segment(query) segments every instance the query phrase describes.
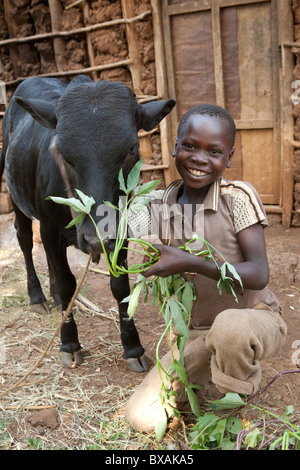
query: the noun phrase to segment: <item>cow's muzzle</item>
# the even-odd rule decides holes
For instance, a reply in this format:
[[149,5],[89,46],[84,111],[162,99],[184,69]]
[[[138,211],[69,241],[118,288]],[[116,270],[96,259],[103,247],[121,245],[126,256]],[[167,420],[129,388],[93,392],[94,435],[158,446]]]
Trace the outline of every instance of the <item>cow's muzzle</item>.
[[[91,235],[87,234],[83,234],[82,236],[83,246],[82,245],[83,250],[94,255],[97,254],[101,254],[103,251],[101,243],[98,237]],[[103,241],[104,249],[105,247],[106,252],[111,252],[114,250],[115,246],[115,240],[114,240],[110,238],[105,238]]]

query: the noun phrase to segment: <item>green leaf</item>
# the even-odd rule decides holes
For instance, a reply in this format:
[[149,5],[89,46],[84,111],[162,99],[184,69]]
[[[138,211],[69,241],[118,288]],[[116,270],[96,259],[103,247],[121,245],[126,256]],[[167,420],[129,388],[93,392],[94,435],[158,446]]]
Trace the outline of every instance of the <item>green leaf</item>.
[[77,212],[83,212],[88,214],[93,204],[95,204],[95,200],[91,197],[84,195],[85,194],[80,191],[81,190],[75,189],[81,200],[80,200],[76,198],[65,198],[52,196],[48,196],[45,200],[51,200],[56,203],[59,204],[66,205],[71,207]]
[[171,311],[171,316],[173,320],[176,327],[179,331],[181,333],[187,338],[189,338],[189,332],[188,328],[186,324],[186,321],[184,317],[184,313],[180,306],[174,298],[170,298],[168,301],[169,307]]
[[290,406],[287,406],[284,412],[281,416],[281,418],[285,419],[286,418],[290,415],[292,415],[295,411],[293,406],[292,405],[288,405]]
[[109,201],[103,201],[104,203],[105,204],[112,208],[116,210],[119,210],[118,207],[113,204]]
[[233,275],[234,279],[236,279],[240,284],[242,288],[243,286],[242,281],[240,276],[234,267],[234,266],[227,262],[223,264],[225,264],[228,271]]
[[184,349],[186,341],[186,338],[182,335],[177,335],[177,340],[176,342],[178,350],[180,354],[180,359],[178,360],[182,363],[180,364],[184,364]]
[[125,182],[122,167],[119,172],[118,178],[120,189],[127,194],[128,193],[127,188],[125,184]]
[[243,430],[243,424],[241,419],[236,416],[230,416],[227,418],[226,425],[226,430],[231,434],[236,435],[234,436],[238,435],[239,432]]
[[163,408],[160,415],[155,425],[155,429],[156,437],[157,441],[160,442],[164,435],[166,431],[167,427],[167,415],[164,409]]
[[254,428],[252,431],[248,432],[244,439],[244,443],[245,443],[247,449],[250,448],[256,448],[261,439],[261,434],[258,428]]
[[134,286],[134,288],[131,294],[128,306],[128,311],[129,319],[131,319],[138,305],[139,301],[139,297],[142,291],[145,286],[145,281],[142,281],[140,282]]
[[194,291],[193,286],[191,282],[186,282],[183,289],[182,297],[181,301],[189,314],[191,312],[194,300]]
[[93,197],[85,195],[83,192],[78,189],[75,189],[75,190],[83,203],[86,211],[88,213],[90,213],[91,208],[95,203],[95,201]]
[[148,194],[154,190],[160,181],[161,180],[153,180],[146,183],[139,185],[134,191],[135,196],[142,196]]
[[181,382],[186,386],[188,385],[188,381],[185,368],[183,364],[178,361],[174,360],[173,362],[173,366],[177,374],[180,381]]
[[127,179],[127,193],[129,193],[135,189],[139,182],[140,170],[143,164],[143,160],[139,160],[134,166],[129,173]]
[[239,394],[231,392],[228,392],[222,399],[213,401],[209,401],[210,405],[211,408],[216,410],[223,409],[231,409],[240,407],[245,405],[246,404],[242,399]]
[[82,211],[78,216],[73,219],[65,228],[69,228],[75,225],[80,223],[82,219],[85,215]]
[[145,207],[145,203],[140,202],[136,202],[134,201],[130,206],[130,211],[134,212],[133,213],[133,214],[137,214],[137,213],[142,211]]
[[58,204],[66,205],[71,207],[77,212],[85,212],[85,207],[81,201],[79,199],[75,198],[66,198],[51,196],[49,196],[45,199],[49,200],[53,200],[52,201]]
[[223,418],[218,420],[214,429],[211,434],[211,438],[212,436],[215,440],[216,439],[218,447],[221,447],[222,445],[224,435],[225,431],[226,423],[226,419]]
[[186,388],[186,392],[191,406],[192,412],[196,415],[194,416],[199,417],[201,413],[201,412],[197,395],[195,393],[192,389],[192,386],[194,385],[190,385]]

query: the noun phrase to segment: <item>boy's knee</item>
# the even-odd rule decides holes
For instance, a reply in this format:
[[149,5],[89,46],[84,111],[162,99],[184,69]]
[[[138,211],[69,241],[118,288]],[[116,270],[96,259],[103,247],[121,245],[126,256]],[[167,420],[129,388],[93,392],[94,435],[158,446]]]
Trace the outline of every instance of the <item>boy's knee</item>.
[[153,396],[151,402],[145,400],[145,396],[141,395],[137,391],[130,399],[127,403],[125,409],[125,417],[129,423],[135,431],[144,432],[152,432],[155,428],[157,421],[161,419],[162,413],[166,413],[163,408],[158,394],[157,397]]
[[229,309],[221,312],[215,319],[206,337],[206,348],[213,353],[214,353],[217,346],[222,348],[222,345],[229,350],[231,345],[236,348],[238,343],[242,338],[247,329],[245,319],[243,315],[241,315],[241,310],[237,309]]

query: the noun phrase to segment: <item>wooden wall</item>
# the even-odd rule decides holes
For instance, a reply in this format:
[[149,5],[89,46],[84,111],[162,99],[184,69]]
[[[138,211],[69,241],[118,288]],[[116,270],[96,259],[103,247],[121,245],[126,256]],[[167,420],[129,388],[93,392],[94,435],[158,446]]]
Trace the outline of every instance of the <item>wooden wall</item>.
[[294,150],[294,159],[293,163],[294,177],[294,202],[292,222],[294,226],[300,226],[300,100],[298,99],[300,86],[300,0],[293,0],[294,28],[294,36],[295,42],[287,46],[290,49],[294,56],[294,60],[293,83],[291,93],[293,96],[293,112],[295,121],[294,124],[294,138],[293,142]]
[[[171,155],[175,131],[180,114],[197,100],[217,102],[230,110],[236,120],[239,129],[233,170],[235,178],[252,178],[269,210],[281,213],[286,226],[300,226],[300,103],[292,104],[291,98],[300,86],[300,0],[184,0],[3,0],[0,4],[0,82],[5,84],[7,102],[19,82],[26,77],[39,75],[58,76],[69,81],[75,74],[84,73],[95,79],[121,80],[134,89],[141,103],[148,100],[173,97],[179,101],[175,111],[152,134],[141,132],[140,148],[144,162],[144,179],[161,178],[163,187],[177,177]],[[251,151],[258,155],[265,155],[254,164],[249,157]],[[189,70],[188,62],[196,64],[196,70]],[[0,103],[0,120],[6,106]],[[260,62],[260,73],[254,75]],[[265,171],[267,161],[269,170],[269,175]],[[0,202],[8,197],[2,194]],[[183,74],[187,69],[190,76]],[[264,57],[266,47],[269,53]],[[255,102],[253,96],[260,97]],[[256,34],[259,29],[261,37]]]

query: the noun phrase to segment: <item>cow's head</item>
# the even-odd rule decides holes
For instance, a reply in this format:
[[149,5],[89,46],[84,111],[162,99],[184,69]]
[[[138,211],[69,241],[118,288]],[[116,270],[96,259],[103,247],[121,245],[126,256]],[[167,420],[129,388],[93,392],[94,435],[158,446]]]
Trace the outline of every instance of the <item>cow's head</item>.
[[[123,169],[125,177],[139,158],[138,133],[139,129],[151,130],[174,108],[175,100],[155,101],[140,105],[131,90],[121,82],[93,81],[78,76],[67,87],[65,92],[58,101],[56,105],[42,100],[27,100],[26,109],[42,125],[55,129],[55,142],[56,152],[62,157],[71,189],[79,189],[88,196],[93,196],[96,202],[92,209],[91,214],[96,222],[101,222],[99,218],[106,216],[101,209],[105,200],[117,205],[120,194],[118,180],[119,169]],[[77,227],[78,246],[83,251],[89,253],[101,252],[101,247],[90,219],[86,217]],[[108,232],[103,234],[108,250],[113,249],[113,242],[114,234],[110,232],[108,227]],[[24,102],[20,103],[16,97],[18,104],[25,108]]]

